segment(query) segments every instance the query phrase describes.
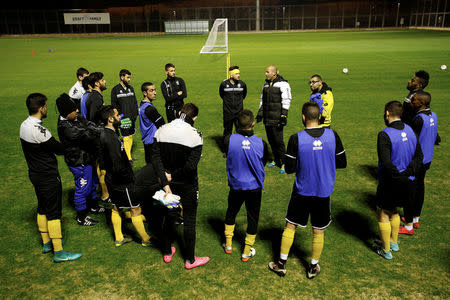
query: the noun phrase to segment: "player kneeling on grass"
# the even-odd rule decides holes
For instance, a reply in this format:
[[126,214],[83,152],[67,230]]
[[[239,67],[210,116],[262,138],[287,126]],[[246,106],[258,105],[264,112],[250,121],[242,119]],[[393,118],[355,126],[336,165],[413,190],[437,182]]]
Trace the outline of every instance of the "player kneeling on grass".
[[252,247],[255,241],[260,210],[262,192],[265,175],[264,166],[268,160],[268,149],[267,145],[261,138],[254,135],[253,128],[255,124],[253,113],[249,110],[244,110],[239,113],[237,123],[238,129],[236,133],[228,137],[227,165],[228,182],[230,187],[230,191],[228,197],[228,207],[225,220],[225,231],[226,243],[224,244],[225,252],[230,255],[232,251],[232,239],[235,226],[235,218],[244,202],[246,207],[248,224],[244,250],[242,257],[242,261],[246,262],[255,255],[255,249]]
[[114,205],[111,214],[111,221],[113,226],[115,237],[115,245],[118,247],[133,240],[129,237],[124,237],[122,233],[122,219],[118,209],[130,209],[132,223],[140,237],[142,246],[150,246],[150,237],[147,233],[143,221],[143,217],[139,203],[134,196],[134,184],[135,178],[133,173],[131,164],[126,153],[122,142],[119,138],[117,130],[120,123],[120,117],[117,110],[110,105],[102,108],[100,112],[101,119],[105,126],[104,130],[100,133],[100,147],[102,164],[106,171],[106,176],[105,180]]
[[306,227],[310,215],[313,234],[311,263],[307,271],[307,276],[310,280],[320,273],[319,260],[324,246],[324,229],[331,223],[330,210],[330,196],[334,190],[336,168],[345,168],[347,164],[345,152],[339,136],[334,130],[321,127],[319,121],[321,116],[319,106],[313,102],[306,102],[302,108],[302,120],[306,129],[291,136],[288,145],[285,160],[287,173],[296,173],[294,185],[286,216],[286,226],[283,232],[280,251],[280,259],[276,262],[269,262],[268,268],[280,276],[286,276],[286,264],[289,252],[294,240],[296,226]]
[[95,166],[97,154],[96,142],[102,130],[93,123],[78,115],[78,110],[75,103],[68,95],[64,93],[55,101],[60,115],[58,121],[58,134],[61,142],[64,146],[64,155],[65,161],[68,167],[73,174],[75,183],[74,206],[77,212],[76,220],[79,225],[86,226],[92,226],[98,224],[98,221],[89,217],[87,213],[101,213],[105,212],[105,208],[98,205],[98,199],[96,191],[97,182],[96,181]]
[[382,247],[375,246],[374,249],[379,255],[388,260],[392,259],[392,251],[399,251],[398,242],[398,237],[400,222],[400,218],[396,207],[410,207],[413,200],[412,194],[414,177],[418,172],[421,167],[423,156],[417,137],[411,127],[401,121],[403,108],[401,103],[397,101],[391,101],[385,105],[384,114],[384,120],[387,127],[378,133],[377,148],[379,163],[379,168],[377,194],[377,206],[378,224],[382,243]]

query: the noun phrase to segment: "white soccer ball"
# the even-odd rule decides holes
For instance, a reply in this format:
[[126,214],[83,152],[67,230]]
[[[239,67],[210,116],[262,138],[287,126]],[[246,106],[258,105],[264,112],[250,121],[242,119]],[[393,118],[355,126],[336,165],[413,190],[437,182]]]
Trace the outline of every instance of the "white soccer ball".
[[343,68],[342,72],[345,74],[349,73],[348,72],[348,69],[347,68]]
[[447,68],[447,66],[445,65],[441,65],[440,69],[441,67],[441,70],[446,70]]

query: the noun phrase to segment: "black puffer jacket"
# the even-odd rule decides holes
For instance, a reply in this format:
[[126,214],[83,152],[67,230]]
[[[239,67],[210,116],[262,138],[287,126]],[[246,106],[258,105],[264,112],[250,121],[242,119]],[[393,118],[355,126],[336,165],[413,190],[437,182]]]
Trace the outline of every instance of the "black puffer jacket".
[[290,105],[291,98],[291,89],[288,82],[280,74],[271,82],[267,79],[262,90],[260,106],[258,113],[258,118],[263,117],[264,125],[271,126],[278,126],[280,123],[281,115],[287,116]]
[[98,144],[101,128],[96,126],[93,122],[88,121],[81,116],[78,116],[76,120],[72,121],[59,117],[57,126],[59,138],[65,149],[64,154],[65,161],[68,166],[73,167],[92,164],[96,161],[98,154],[98,150],[99,144]]

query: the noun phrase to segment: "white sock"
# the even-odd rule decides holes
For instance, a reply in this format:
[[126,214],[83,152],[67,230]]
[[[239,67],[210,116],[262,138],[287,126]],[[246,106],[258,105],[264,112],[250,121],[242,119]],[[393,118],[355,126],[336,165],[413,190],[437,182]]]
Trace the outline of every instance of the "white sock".
[[408,231],[413,229],[413,225],[404,225],[405,229],[409,230]]
[[311,264],[314,265],[318,263],[319,261],[320,260],[311,259]]
[[280,259],[285,260],[289,259],[288,258],[288,254],[284,254],[280,253]]
[[414,217],[413,219],[413,223],[418,223],[419,222],[419,218],[421,217]]

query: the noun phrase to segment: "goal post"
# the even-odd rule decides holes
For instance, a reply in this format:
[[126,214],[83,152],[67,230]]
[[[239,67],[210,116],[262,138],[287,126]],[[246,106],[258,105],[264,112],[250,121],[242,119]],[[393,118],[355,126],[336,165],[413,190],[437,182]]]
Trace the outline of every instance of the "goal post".
[[200,52],[201,54],[216,53],[228,53],[228,18],[220,18],[216,19],[212,27],[207,40]]

